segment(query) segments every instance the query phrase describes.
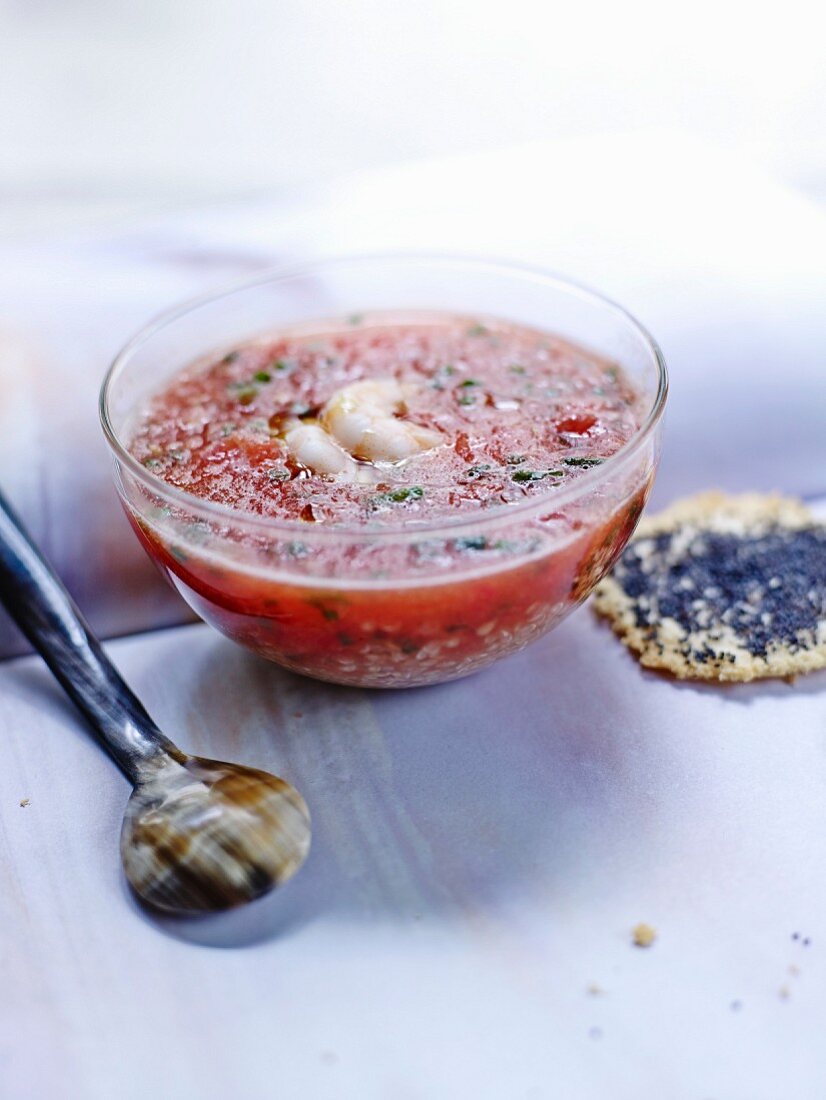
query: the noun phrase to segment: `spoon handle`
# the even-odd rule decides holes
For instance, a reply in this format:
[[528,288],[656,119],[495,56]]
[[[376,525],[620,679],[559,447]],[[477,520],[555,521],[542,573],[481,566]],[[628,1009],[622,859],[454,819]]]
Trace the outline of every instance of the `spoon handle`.
[[0,492],[0,600],[87,720],[98,738],[121,769],[134,784],[137,780],[144,764],[164,754],[179,758],[181,753],[160,731],[104,652],[66,589],[42,556],[5,499]]

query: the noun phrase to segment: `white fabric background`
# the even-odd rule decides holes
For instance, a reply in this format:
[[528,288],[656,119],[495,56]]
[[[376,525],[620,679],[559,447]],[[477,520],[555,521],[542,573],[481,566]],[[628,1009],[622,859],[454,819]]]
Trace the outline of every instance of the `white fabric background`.
[[416,158],[494,149],[511,143],[674,127],[755,161],[786,180],[826,194],[826,68],[823,64],[822,6],[814,0],[789,0],[780,7],[737,0],[701,0],[689,6],[652,0],[562,2],[537,0],[217,0],[0,0],[0,233],[20,234],[133,212],[143,207],[252,192],[334,173]]

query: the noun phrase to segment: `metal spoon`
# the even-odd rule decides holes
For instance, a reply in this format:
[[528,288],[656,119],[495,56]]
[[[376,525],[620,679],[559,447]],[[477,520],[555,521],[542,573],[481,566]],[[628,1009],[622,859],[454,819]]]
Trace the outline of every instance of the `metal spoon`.
[[0,493],[0,599],[92,727],[93,731],[134,787],[125,812],[119,845],[126,878],[138,896],[152,906],[172,913],[191,914],[223,910],[257,899],[287,879],[300,867],[310,849],[310,816],[302,796],[282,779],[257,769],[185,755],[161,732],[105,654],[61,582],[47,564]]

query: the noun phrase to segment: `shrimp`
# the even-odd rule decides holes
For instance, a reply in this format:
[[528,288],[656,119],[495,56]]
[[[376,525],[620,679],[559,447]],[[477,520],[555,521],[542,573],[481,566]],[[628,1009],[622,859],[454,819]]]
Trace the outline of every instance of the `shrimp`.
[[357,465],[353,457],[340,446],[323,427],[314,423],[303,423],[298,420],[290,420],[285,424],[282,436],[290,456],[298,463],[313,470],[317,473],[336,477],[338,480],[353,481],[359,480]]
[[323,408],[319,418],[322,424],[344,449],[354,457],[374,462],[396,462],[437,446],[443,441],[440,433],[399,418],[398,414],[404,411],[406,394],[410,391],[393,379],[368,379],[350,384],[336,392]]

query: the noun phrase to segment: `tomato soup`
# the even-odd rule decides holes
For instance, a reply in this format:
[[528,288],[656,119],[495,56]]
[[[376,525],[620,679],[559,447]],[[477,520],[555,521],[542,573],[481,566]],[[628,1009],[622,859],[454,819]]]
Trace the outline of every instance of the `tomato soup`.
[[160,491],[152,508],[127,510],[143,543],[195,609],[227,635],[289,668],[324,679],[370,686],[405,686],[461,676],[539,637],[587,594],[619,553],[633,529],[651,483],[652,463],[636,463],[619,476],[580,496],[567,491],[618,452],[639,430],[646,413],[643,400],[619,365],[551,334],[489,318],[409,313],[358,316],[291,329],[220,351],[183,369],[138,409],[129,434],[129,451],[155,478],[206,505],[197,521]]

